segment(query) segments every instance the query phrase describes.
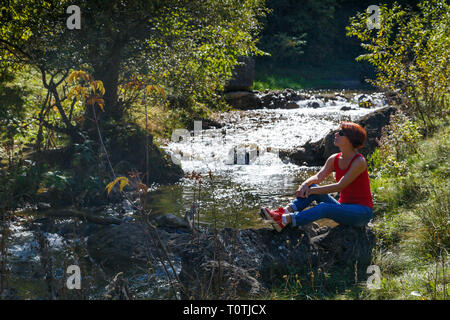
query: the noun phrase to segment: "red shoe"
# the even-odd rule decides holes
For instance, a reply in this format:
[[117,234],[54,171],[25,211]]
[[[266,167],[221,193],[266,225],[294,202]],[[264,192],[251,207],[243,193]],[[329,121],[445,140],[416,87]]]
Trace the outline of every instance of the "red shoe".
[[285,212],[284,208],[280,207],[276,210],[272,211],[266,208],[261,208],[261,216],[267,220],[271,221],[274,228],[279,232],[285,227],[282,222],[282,216]]

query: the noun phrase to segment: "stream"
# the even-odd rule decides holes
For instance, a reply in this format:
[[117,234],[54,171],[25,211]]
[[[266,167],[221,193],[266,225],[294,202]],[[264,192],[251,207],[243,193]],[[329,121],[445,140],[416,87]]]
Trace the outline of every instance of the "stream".
[[[186,174],[194,172],[200,175],[200,179],[184,178],[174,185],[154,186],[148,196],[148,206],[154,213],[163,214],[171,213],[182,218],[195,202],[199,216],[199,223],[206,225],[214,223],[217,227],[248,228],[258,228],[262,226],[258,213],[259,208],[263,206],[272,208],[287,204],[291,201],[298,185],[305,179],[317,171],[319,167],[297,166],[278,156],[278,149],[294,149],[309,141],[317,141],[335,128],[344,120],[353,121],[386,105],[384,97],[378,93],[370,93],[373,103],[372,108],[359,108],[358,97],[364,92],[353,92],[353,99],[346,99],[336,91],[336,99],[318,99],[312,92],[309,99],[297,101],[298,108],[282,109],[262,109],[217,113],[215,119],[223,127],[201,130],[197,122],[194,132],[179,130],[170,143],[161,147],[180,165]],[[60,224],[61,228],[47,228],[42,234],[45,239],[39,240],[29,222],[34,219],[25,209],[16,213],[10,224],[10,234],[8,242],[8,260],[12,287],[19,288],[12,294],[23,299],[47,299],[46,275],[42,268],[43,252],[51,257],[53,278],[59,280],[60,285],[64,286],[68,261],[84,259],[91,268],[90,273],[96,286],[87,296],[92,299],[100,298],[104,292],[106,280],[91,262],[91,259],[77,249],[80,241],[86,241],[89,233],[85,233],[86,237],[71,238],[69,229],[64,235],[57,231],[73,225],[73,219],[56,219],[52,222]],[[158,269],[152,277],[141,270],[131,273],[128,278],[131,288],[137,292],[136,298],[164,298],[169,290],[162,271]],[[106,210],[120,218],[133,218],[133,211],[125,201],[121,209],[113,208]],[[175,261],[175,267],[179,268],[179,263]],[[340,110],[345,106],[347,110]]]
[[[214,129],[198,130],[188,133],[173,135],[171,142],[164,146],[165,151],[171,155],[172,159],[180,164],[185,173],[195,172],[200,174],[209,182],[211,173],[214,182],[202,189],[202,197],[199,202],[200,212],[210,212],[212,207],[224,216],[231,212],[239,214],[240,220],[238,225],[231,225],[226,221],[222,221],[222,226],[244,228],[261,226],[257,213],[261,206],[274,207],[285,205],[291,201],[298,185],[311,175],[318,171],[320,167],[300,166],[290,163],[288,159],[279,159],[278,150],[283,149],[294,150],[309,141],[316,141],[322,138],[331,130],[336,129],[341,121],[355,121],[365,115],[387,105],[383,96],[378,93],[371,93],[373,108],[359,108],[357,102],[362,93],[355,92],[352,99],[348,100],[337,93],[336,99],[326,101],[315,97],[313,92],[309,99],[298,101],[296,109],[260,109],[244,111],[235,111],[217,114],[216,119],[223,127]],[[181,217],[199,195],[194,193],[196,183],[190,179],[184,179],[179,184],[161,187],[150,195],[152,210],[160,214],[170,212]],[[208,223],[210,217],[205,216],[203,220]],[[350,109],[343,112],[342,107]],[[312,102],[318,102],[311,108]],[[333,181],[331,175],[327,181]]]

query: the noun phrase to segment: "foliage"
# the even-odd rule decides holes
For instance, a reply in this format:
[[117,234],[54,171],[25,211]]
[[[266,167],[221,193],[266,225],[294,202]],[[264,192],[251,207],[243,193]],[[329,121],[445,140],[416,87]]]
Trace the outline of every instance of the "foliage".
[[422,137],[421,131],[423,129],[419,123],[412,120],[405,114],[400,111],[397,114],[391,115],[390,123],[382,129],[382,136],[378,142],[379,146],[368,158],[371,166],[371,172],[375,173],[384,174],[385,176],[394,175],[398,175],[402,176],[406,174],[408,170],[408,163],[406,157],[417,152],[417,144]]
[[422,120],[425,128],[432,129],[435,125],[435,119],[448,115],[450,98],[448,89],[450,70],[450,6],[446,1],[438,0],[420,1],[417,12],[410,8],[405,9],[396,3],[390,9],[386,4],[380,7],[381,20],[380,29],[368,29],[366,24],[369,13],[359,13],[350,19],[350,24],[347,28],[347,35],[356,37],[362,42],[361,46],[369,52],[358,57],[357,61],[368,61],[377,68],[377,79],[370,82],[383,89],[395,92],[402,98],[411,115]]
[[450,248],[450,192],[449,186],[444,180],[443,184],[435,189],[431,190],[431,199],[419,206],[418,215],[423,228],[420,239],[421,243],[420,249],[423,256],[430,257],[432,261],[441,257],[446,257]]
[[[265,20],[265,27],[262,33],[261,42],[261,48],[273,56],[269,59],[263,59],[272,63],[278,63],[282,65],[287,65],[298,62],[302,55],[305,44],[314,46],[319,42],[325,43],[331,36],[329,32],[323,32],[328,26],[329,20],[332,19],[335,12],[335,1],[302,1],[302,2],[287,0],[268,0],[267,5],[271,11]],[[328,53],[323,51],[315,53],[320,60]]]
[[[65,1],[51,2],[42,0],[36,1],[19,1],[9,0],[0,17],[0,52],[2,63],[15,66],[31,65],[42,73],[44,86],[55,87],[65,79],[70,69],[80,69],[90,73],[104,84],[105,115],[120,119],[126,109],[132,107],[138,96],[134,94],[133,99],[123,99],[122,89],[136,79],[147,84],[155,84],[167,88],[168,93],[185,99],[189,108],[195,102],[215,95],[215,91],[221,89],[229,77],[238,56],[261,53],[256,47],[256,36],[260,27],[256,18],[264,15],[263,0],[254,0],[221,2],[212,0],[198,1],[173,0],[167,1],[114,1],[100,0],[94,1],[80,0],[74,3],[80,7],[82,15],[81,30],[68,30],[65,23],[67,18],[64,10],[73,2]],[[53,80],[57,78],[54,83],[45,83],[45,74]],[[70,121],[63,121],[70,130]]]
[[368,292],[371,299],[399,298],[404,299],[431,299],[446,298],[449,293],[445,285],[448,281],[448,266],[449,230],[448,222],[449,218],[449,173],[448,160],[450,153],[448,121],[441,121],[437,132],[423,140],[418,141],[415,145],[415,151],[403,156],[408,167],[402,174],[383,174],[372,180],[376,211],[374,224],[377,235],[377,246],[374,257],[374,263],[380,267],[383,275],[382,288],[376,291]]
[[9,143],[12,147],[15,136],[20,133],[24,134],[26,125],[24,122],[25,114],[24,110],[25,98],[28,93],[27,89],[23,91],[18,85],[11,84],[14,79],[13,73],[7,70],[0,73],[0,125],[1,129],[0,136],[0,141],[9,141]]

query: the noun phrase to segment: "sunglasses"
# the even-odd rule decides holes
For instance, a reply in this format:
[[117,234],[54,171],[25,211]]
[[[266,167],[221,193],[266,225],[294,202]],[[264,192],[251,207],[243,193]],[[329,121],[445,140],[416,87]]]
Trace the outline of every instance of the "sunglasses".
[[338,131],[339,136],[345,136],[345,134],[343,130],[342,129]]

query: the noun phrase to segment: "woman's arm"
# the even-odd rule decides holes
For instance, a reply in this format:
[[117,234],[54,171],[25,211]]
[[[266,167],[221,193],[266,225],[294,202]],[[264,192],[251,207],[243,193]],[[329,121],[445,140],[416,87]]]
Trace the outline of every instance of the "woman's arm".
[[307,190],[306,195],[307,196],[311,194],[327,194],[333,192],[339,192],[342,190],[355,180],[367,167],[366,161],[363,158],[359,157],[355,159],[347,173],[341,178],[339,182],[323,186],[312,187]]
[[334,171],[334,157],[338,154],[332,154],[327,160],[325,164],[318,173],[312,176],[307,179],[301,184],[296,192],[296,196],[299,197],[305,197],[305,194],[308,188],[311,184],[318,184],[322,182],[328,175]]

